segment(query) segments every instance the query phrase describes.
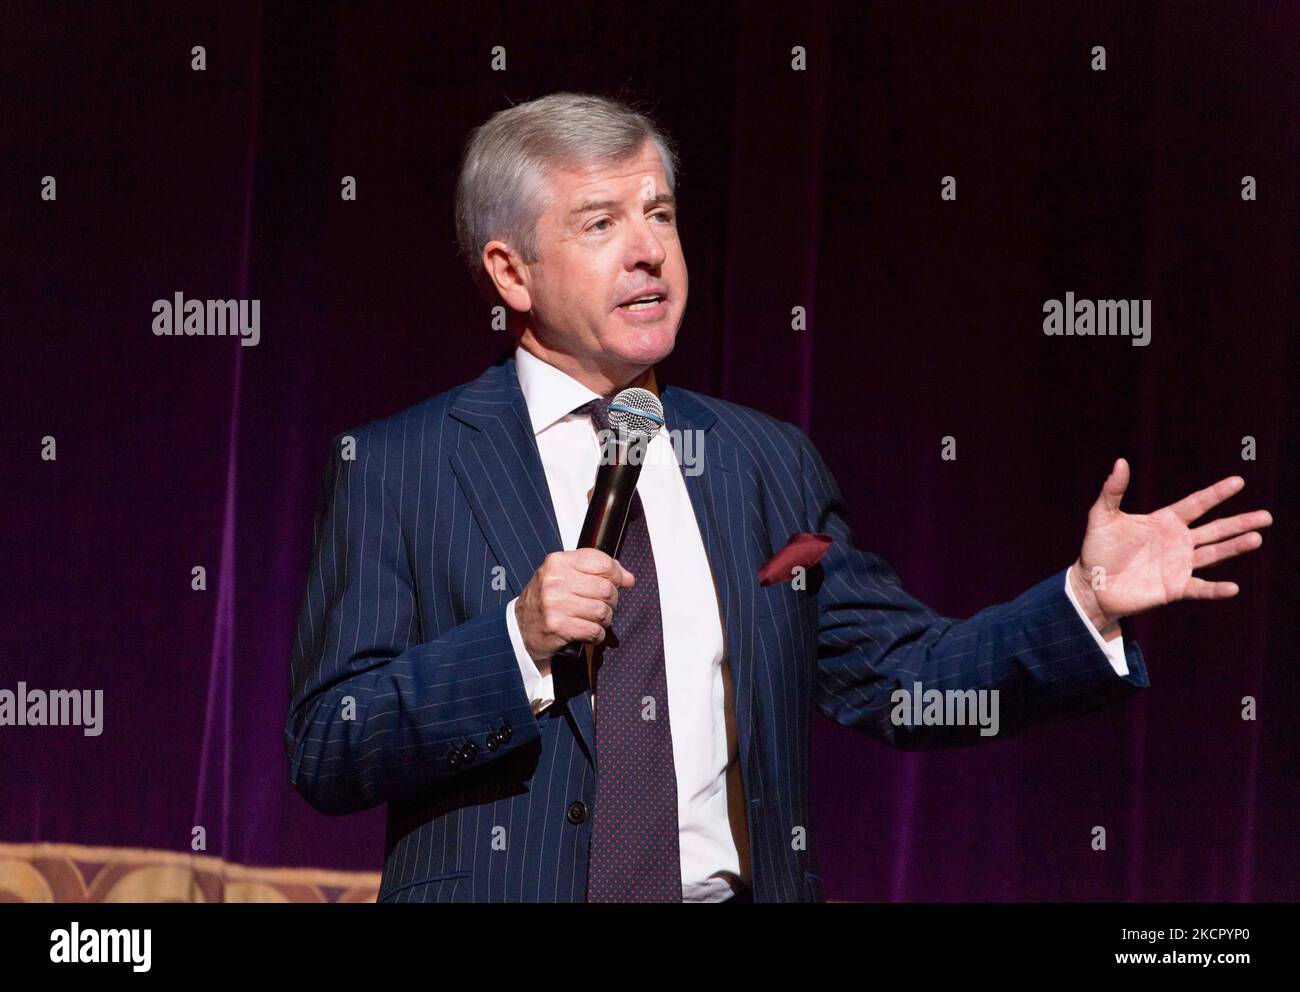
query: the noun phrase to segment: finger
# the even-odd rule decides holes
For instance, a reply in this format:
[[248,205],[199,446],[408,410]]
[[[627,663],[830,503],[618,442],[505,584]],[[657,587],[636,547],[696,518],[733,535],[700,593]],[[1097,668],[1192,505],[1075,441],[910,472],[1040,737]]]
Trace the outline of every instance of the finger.
[[632,573],[623,567],[610,555],[593,548],[575,550],[573,562],[575,568],[586,573],[605,577],[619,587],[630,587],[634,580]]
[[590,574],[609,577],[614,560],[611,556],[595,548],[583,548],[573,551],[571,557],[571,563],[576,570]]
[[570,578],[569,591],[579,597],[607,603],[612,607],[617,606],[618,594],[618,589],[611,580],[602,576],[591,575],[586,573],[576,573]]
[[607,602],[597,599],[591,599],[575,596],[568,602],[566,609],[570,617],[607,626],[612,622],[613,609]]
[[564,626],[563,636],[566,644],[574,641],[599,643],[604,640],[606,633],[605,627],[595,622],[576,618],[572,618]]
[[610,574],[610,580],[617,586],[621,588],[631,587],[634,583],[635,579],[634,574],[615,560],[613,570]]
[[1115,462],[1098,498],[1098,504],[1108,511],[1117,511],[1120,507],[1121,502],[1130,480],[1130,468],[1125,458],[1119,458]]
[[1233,476],[1221,480],[1212,485],[1185,497],[1169,507],[1184,523],[1190,523],[1233,495],[1244,487],[1244,479],[1239,476]]
[[1213,521],[1191,530],[1191,535],[1196,546],[1212,544],[1244,532],[1270,526],[1274,519],[1267,510],[1257,510]]
[[1259,532],[1252,531],[1246,534],[1215,544],[1197,548],[1193,554],[1193,569],[1206,567],[1255,549],[1262,545],[1263,539]]
[[1239,588],[1236,583],[1223,581],[1215,582],[1208,581],[1195,577],[1191,577],[1184,590],[1184,598],[1195,600],[1212,600],[1229,598],[1238,594]]

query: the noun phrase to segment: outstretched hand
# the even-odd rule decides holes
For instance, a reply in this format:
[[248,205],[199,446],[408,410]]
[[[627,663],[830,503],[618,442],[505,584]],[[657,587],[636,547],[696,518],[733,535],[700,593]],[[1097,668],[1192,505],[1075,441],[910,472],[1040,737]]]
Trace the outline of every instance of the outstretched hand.
[[1119,508],[1130,479],[1129,464],[1122,458],[1117,460],[1088,516],[1088,523],[1079,559],[1070,570],[1071,585],[1082,607],[1099,631],[1112,630],[1120,618],[1185,599],[1221,599],[1235,596],[1240,589],[1234,582],[1205,580],[1191,573],[1257,548],[1264,542],[1259,530],[1274,522],[1268,510],[1256,510],[1190,527],[1193,522],[1242,489],[1245,483],[1240,476],[1229,477],[1150,514],[1127,514]]

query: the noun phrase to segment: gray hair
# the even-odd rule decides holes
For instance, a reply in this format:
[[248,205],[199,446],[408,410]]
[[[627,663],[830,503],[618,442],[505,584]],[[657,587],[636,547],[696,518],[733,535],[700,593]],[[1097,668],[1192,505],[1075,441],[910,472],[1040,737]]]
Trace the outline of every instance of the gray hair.
[[529,264],[538,260],[537,222],[547,206],[547,180],[554,169],[626,160],[649,138],[658,150],[670,190],[675,190],[678,161],[675,146],[649,114],[617,100],[596,95],[560,92],[501,110],[471,132],[464,149],[455,194],[455,219],[459,251],[486,301],[497,302],[500,298],[482,263],[482,250],[490,240],[503,240]]

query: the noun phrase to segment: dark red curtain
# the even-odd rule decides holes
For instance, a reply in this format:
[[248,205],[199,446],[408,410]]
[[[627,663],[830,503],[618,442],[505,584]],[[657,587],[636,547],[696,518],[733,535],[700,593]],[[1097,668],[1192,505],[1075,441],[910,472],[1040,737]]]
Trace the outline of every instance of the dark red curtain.
[[[830,898],[886,900],[1294,900],[1297,884],[1296,499],[1300,7],[1292,3],[812,3],[777,14],[747,5],[667,4],[615,13],[608,5],[10,4],[0,114],[4,137],[4,570],[0,688],[102,688],[105,732],[93,739],[72,728],[0,727],[0,839],[188,849],[194,826],[206,827],[209,852],[247,863],[377,869],[382,864],[383,810],[328,820],[292,792],[282,745],[291,646],[328,437],[472,378],[505,349],[453,251],[452,190],[465,134],[498,108],[557,90],[599,91],[643,100],[680,142],[682,222],[692,299],[666,374],[685,385],[755,406],[807,428],[847,494],[858,544],[884,555],[913,593],[952,617],[1010,598],[1074,560],[1089,506],[1116,455],[1134,467],[1125,509],[1149,511],[1227,474],[1243,474],[1248,488],[1226,509],[1271,508],[1277,519],[1262,551],[1218,570],[1243,585],[1236,601],[1170,608],[1131,623],[1149,661],[1152,688],[1120,707],[969,750],[904,755],[819,718],[815,727],[813,843],[819,844]],[[153,335],[151,305],[174,295],[261,300],[261,343]],[[1066,296],[1151,300],[1151,342],[1043,335],[1043,302]],[[1093,827],[1107,828],[1107,852],[1090,849]],[[357,200],[340,199],[342,177],[356,177]],[[43,176],[56,177],[57,200],[41,199]],[[1241,719],[1245,696],[1258,700],[1258,720]],[[56,438],[57,459],[41,460],[42,438]],[[957,199],[940,198],[943,177],[955,178]]]

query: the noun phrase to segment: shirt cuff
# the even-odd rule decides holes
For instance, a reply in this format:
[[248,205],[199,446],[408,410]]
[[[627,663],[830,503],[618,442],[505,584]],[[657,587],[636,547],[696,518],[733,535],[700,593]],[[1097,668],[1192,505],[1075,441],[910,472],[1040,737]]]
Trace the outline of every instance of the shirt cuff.
[[1111,641],[1105,640],[1085,613],[1072,590],[1069,578],[1069,568],[1065,574],[1065,592],[1071,603],[1079,614],[1084,624],[1091,633],[1118,676],[1124,677],[1129,674],[1122,633]]
[[509,635],[523,680],[526,693],[535,716],[555,701],[553,681],[553,675],[542,676],[526,649],[521,632],[519,631],[515,608],[518,596],[506,605],[506,622]]

